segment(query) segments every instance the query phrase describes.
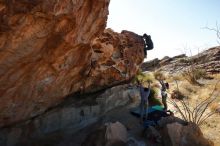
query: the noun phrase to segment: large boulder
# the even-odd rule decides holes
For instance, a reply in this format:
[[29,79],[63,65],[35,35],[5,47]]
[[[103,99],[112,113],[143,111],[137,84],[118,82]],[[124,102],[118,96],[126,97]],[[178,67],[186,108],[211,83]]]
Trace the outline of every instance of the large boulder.
[[114,123],[106,123],[105,126],[102,126],[97,129],[89,134],[83,143],[82,146],[126,146],[127,138],[127,131],[125,126],[119,122],[118,121]]
[[99,88],[103,88],[118,84],[124,81],[128,81],[135,76],[144,58],[143,47],[143,41],[142,37],[132,32],[127,31],[123,31],[120,33],[113,32],[111,29],[106,29],[100,36],[93,40],[91,46],[92,52],[91,59],[91,63],[87,72],[84,72],[85,76],[84,77],[83,91],[97,90]]
[[[181,124],[177,123],[170,123],[172,124],[167,124],[165,129],[166,132],[163,133],[163,141],[165,146],[214,146],[214,144],[209,140],[204,137],[200,129],[197,125],[193,123],[189,123],[189,124],[185,126]],[[168,134],[168,136],[165,135]]]
[[0,127],[6,126],[35,117],[50,108],[58,104],[64,99],[66,95],[78,92],[92,92],[104,88],[115,85],[128,80],[135,74],[144,58],[144,54],[143,49],[144,43],[141,37],[131,32],[125,31],[120,34],[109,30],[104,31],[106,24],[109,0],[59,0],[34,0],[30,1],[26,0],[12,1],[1,0],[0,3],[0,95]]

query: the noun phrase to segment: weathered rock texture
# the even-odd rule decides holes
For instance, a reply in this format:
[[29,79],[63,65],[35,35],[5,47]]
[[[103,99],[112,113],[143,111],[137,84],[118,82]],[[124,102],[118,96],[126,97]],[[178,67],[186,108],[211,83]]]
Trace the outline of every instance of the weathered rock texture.
[[176,56],[172,58],[168,57],[167,56],[160,60],[159,59],[155,59],[144,63],[142,64],[142,68],[145,72],[146,70],[150,71],[155,70],[167,71],[171,73],[175,73],[183,70],[192,65],[197,68],[204,69],[209,73],[220,73],[220,47],[218,46],[219,47],[214,47],[207,50],[194,56],[190,57],[188,57],[185,55],[184,54]]
[[11,0],[0,0],[0,127],[6,126],[39,115],[49,108],[60,103],[67,94],[78,92],[88,92],[95,91],[102,88],[114,85],[127,80],[135,74],[144,57],[143,49],[143,41],[140,36],[130,32],[125,31],[120,34],[107,30],[103,33],[107,20],[109,0],[34,0],[30,1],[26,0],[13,1]]
[[113,32],[111,29],[106,29],[98,38],[94,39],[91,45],[92,53],[91,60],[89,67],[88,72],[84,72],[85,76],[84,75],[85,84],[83,85],[83,89],[92,90],[97,89],[97,86],[101,88],[106,87],[131,79],[135,75],[141,64],[144,58],[143,47],[143,41],[141,37],[131,32],[127,31],[122,31],[121,34]]

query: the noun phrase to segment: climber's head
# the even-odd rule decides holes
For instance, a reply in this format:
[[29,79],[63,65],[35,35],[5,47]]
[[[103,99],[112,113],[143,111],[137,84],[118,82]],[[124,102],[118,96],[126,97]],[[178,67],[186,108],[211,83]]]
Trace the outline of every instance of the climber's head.
[[143,35],[143,37],[147,37],[148,36],[145,32]]

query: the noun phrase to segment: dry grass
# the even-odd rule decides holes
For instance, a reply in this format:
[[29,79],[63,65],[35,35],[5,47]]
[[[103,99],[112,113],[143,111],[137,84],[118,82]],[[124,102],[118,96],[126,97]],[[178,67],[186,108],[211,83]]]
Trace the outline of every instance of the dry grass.
[[216,112],[214,111],[208,111],[209,106],[215,101],[217,97],[213,97],[214,93],[215,93],[217,84],[216,83],[215,87],[209,97],[205,99],[200,101],[200,102],[195,105],[192,105],[192,104],[188,99],[180,100],[180,104],[177,104],[174,100],[170,99],[168,100],[170,104],[171,104],[176,108],[183,120],[190,122],[196,123],[199,127],[200,126],[210,117]]
[[[220,101],[219,92],[220,94],[220,87],[218,83],[220,78],[220,75],[216,75],[212,77],[216,79],[212,81],[207,81],[210,83],[208,84],[207,85],[206,80],[202,80],[203,83],[204,81],[204,86],[198,86],[189,82],[187,82],[183,76],[177,76],[172,76],[167,80],[173,81],[174,86],[176,83],[178,87],[172,87],[172,89],[170,90],[177,91],[183,93],[180,95],[184,95],[189,97],[189,98],[182,100],[177,103],[177,102],[171,99],[169,99],[169,103],[173,106],[175,107],[178,112],[180,117],[185,120],[193,122],[199,125],[200,126],[211,116],[215,113],[217,106],[216,102]],[[177,94],[176,96],[181,96]]]
[[[192,84],[185,79],[184,77],[179,74],[178,75],[174,75],[170,76],[167,80],[171,86],[170,90],[172,91],[178,88],[176,86],[176,81],[178,82],[179,90],[180,91],[185,95],[190,97],[186,99],[185,98],[184,103],[178,100],[173,100],[174,104],[169,104],[168,106],[170,110],[177,111],[174,116],[182,117],[180,111],[184,115],[186,120],[194,121],[200,121],[199,123],[197,122],[200,126],[203,133],[204,133],[205,137],[211,140],[215,143],[215,146],[220,146],[220,123],[219,125],[220,118],[220,114],[215,113],[216,109],[219,108],[220,99],[220,74],[208,75],[214,79],[211,80],[206,78],[204,79],[199,79],[198,81],[203,84],[203,86],[199,86]],[[174,107],[176,103],[178,107],[179,105],[179,109]],[[199,119],[199,116],[203,116]],[[219,84],[216,85],[217,81]],[[196,113],[198,115],[195,117]],[[190,118],[188,117],[191,116]]]
[[[214,116],[213,116],[206,121],[201,128],[205,136],[206,137],[213,141],[215,146],[220,146],[220,134],[219,136],[220,131],[220,127],[219,120],[220,122],[220,117],[219,112],[218,114],[214,114]],[[219,106],[220,100],[220,85],[218,85],[217,87],[216,85],[216,90],[215,94],[216,98],[216,102],[215,100],[210,106],[210,110],[213,112],[217,111],[216,110],[220,105]],[[210,90],[213,88],[214,84],[208,84],[210,85],[205,85],[207,86],[203,87],[207,89],[202,91],[204,91],[205,92],[199,92],[204,96],[206,96],[204,95],[209,93],[204,93],[206,92],[205,91],[209,91],[210,94]],[[214,78],[215,82],[218,81],[220,81],[220,74],[215,74],[215,75],[210,76]]]
[[218,110],[220,106],[218,102],[213,102],[210,106],[211,111],[215,112],[216,111]]

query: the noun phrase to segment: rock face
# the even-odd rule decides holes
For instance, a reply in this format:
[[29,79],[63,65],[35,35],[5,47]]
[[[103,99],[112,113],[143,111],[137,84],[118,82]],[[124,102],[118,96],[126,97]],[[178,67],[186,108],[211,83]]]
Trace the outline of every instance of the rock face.
[[185,69],[191,65],[193,65],[198,68],[204,69],[209,73],[220,73],[220,47],[218,46],[219,47],[214,47],[207,50],[194,56],[190,57],[188,57],[185,55],[184,54],[176,56],[172,58],[168,57],[164,57],[162,60],[156,59],[143,63],[141,68],[145,71],[147,70],[150,71],[157,69],[155,70],[167,71],[171,73],[173,73],[181,71]]
[[0,0],[0,84],[0,127],[6,126],[41,114],[49,108],[58,104],[63,100],[66,95],[77,92],[90,92],[114,85],[131,78],[136,72],[144,57],[143,46],[143,41],[141,37],[131,32],[125,31],[120,34],[105,29],[108,12],[108,8],[109,0],[86,0],[82,1],[74,0],[35,0],[29,1],[25,0],[13,1]]

